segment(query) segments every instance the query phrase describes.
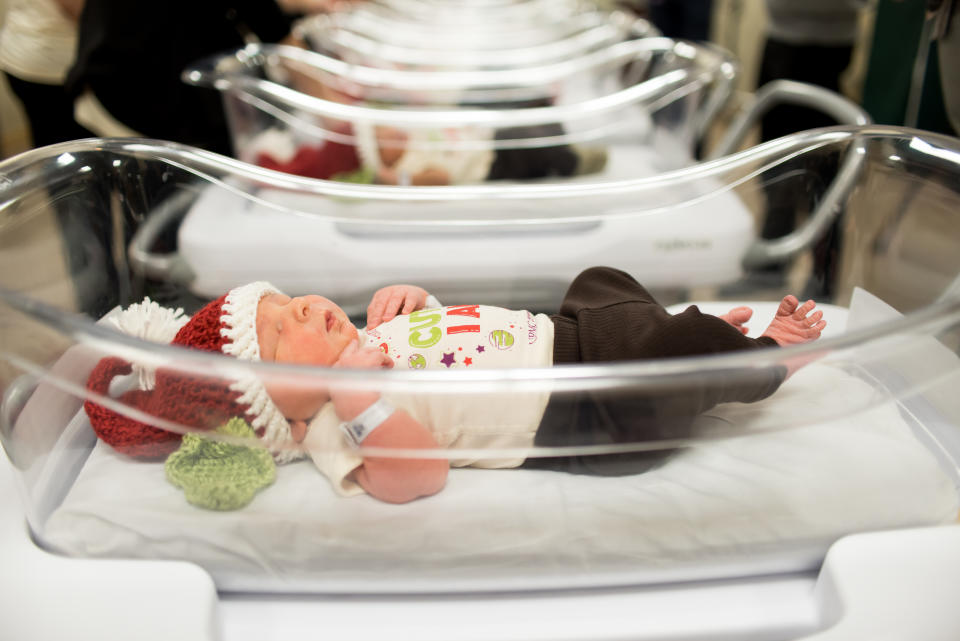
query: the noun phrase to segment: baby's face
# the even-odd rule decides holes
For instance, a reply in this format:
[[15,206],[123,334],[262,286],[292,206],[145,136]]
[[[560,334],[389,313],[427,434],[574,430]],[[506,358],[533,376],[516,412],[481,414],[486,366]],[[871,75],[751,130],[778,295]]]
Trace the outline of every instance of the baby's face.
[[312,295],[293,298],[279,294],[271,294],[261,299],[258,307],[257,330],[261,360],[279,362],[329,366],[334,364],[346,346],[358,336],[357,330],[340,307],[324,297]]
[[[257,331],[261,360],[279,362],[329,366],[335,363],[346,346],[358,336],[357,331],[341,308],[327,299],[319,296],[307,296],[292,298],[274,293],[261,299],[257,315]],[[326,388],[282,381],[265,382],[268,394],[286,418],[292,421],[308,420],[330,399]]]

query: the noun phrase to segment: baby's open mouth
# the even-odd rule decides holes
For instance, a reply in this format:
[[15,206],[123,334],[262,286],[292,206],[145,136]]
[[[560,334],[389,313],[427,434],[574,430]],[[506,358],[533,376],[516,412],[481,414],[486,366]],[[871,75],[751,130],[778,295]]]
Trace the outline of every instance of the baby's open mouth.
[[326,323],[326,328],[328,333],[332,332],[334,327],[338,324],[338,320],[336,319],[335,315],[331,314],[327,316]]

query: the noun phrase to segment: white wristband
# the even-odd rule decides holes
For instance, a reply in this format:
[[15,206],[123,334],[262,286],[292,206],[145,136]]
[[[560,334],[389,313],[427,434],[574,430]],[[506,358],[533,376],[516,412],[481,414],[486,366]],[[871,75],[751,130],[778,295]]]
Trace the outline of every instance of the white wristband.
[[372,404],[353,419],[340,423],[340,428],[346,436],[354,445],[359,446],[365,438],[391,416],[395,410],[394,406],[381,398]]

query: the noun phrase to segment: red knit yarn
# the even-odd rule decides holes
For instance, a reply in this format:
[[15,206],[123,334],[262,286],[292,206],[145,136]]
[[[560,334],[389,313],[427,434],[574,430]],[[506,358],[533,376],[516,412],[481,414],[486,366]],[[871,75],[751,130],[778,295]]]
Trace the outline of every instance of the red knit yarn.
[[[247,407],[236,402],[239,394],[230,390],[222,379],[202,377],[163,367],[156,372],[154,389],[150,391],[131,390],[116,399],[121,403],[161,418],[195,429],[212,429],[234,416],[244,416]],[[167,455],[179,446],[181,435],[148,425],[119,414],[91,401],[86,401],[84,408],[98,437],[122,453],[138,458],[159,458]],[[229,342],[221,333],[225,295],[201,309],[178,332],[172,343],[206,351],[221,352],[225,343]],[[90,375],[87,386],[94,393],[109,395],[110,381],[116,376],[129,374],[133,369],[130,364],[116,357],[108,357],[101,360]]]
[[332,141],[328,141],[321,147],[303,146],[298,148],[294,156],[288,160],[283,162],[279,161],[267,152],[262,152],[257,155],[255,162],[262,167],[291,174],[320,179],[330,179],[339,174],[352,172],[362,168],[355,147]]
[[224,344],[227,340],[221,334],[222,325],[221,320],[223,313],[222,308],[227,296],[225,294],[216,300],[209,303],[191,317],[190,321],[180,329],[171,344],[186,346],[207,351],[221,351]]
[[[164,457],[179,447],[180,435],[148,425],[119,414],[105,407],[88,400],[84,404],[84,408],[98,437],[119,451],[133,457],[150,459]],[[88,380],[87,388],[96,393],[109,397],[109,384],[114,377],[129,374],[132,370],[132,366],[118,357],[108,357],[101,360],[93,370]],[[130,390],[117,399],[120,403],[149,413],[150,392],[139,390]]]

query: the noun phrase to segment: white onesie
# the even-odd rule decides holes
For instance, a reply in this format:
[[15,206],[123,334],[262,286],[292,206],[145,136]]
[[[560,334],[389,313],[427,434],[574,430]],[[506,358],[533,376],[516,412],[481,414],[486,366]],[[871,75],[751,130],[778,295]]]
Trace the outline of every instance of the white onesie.
[[[394,368],[427,369],[433,370],[547,367],[552,366],[553,344],[553,323],[546,315],[482,305],[465,305],[426,309],[398,317],[360,334],[365,346],[378,347],[394,360]],[[544,391],[504,396],[496,393],[461,394],[435,393],[385,393],[384,398],[396,407],[403,409],[432,432],[441,448],[458,449],[524,448],[531,446],[550,394]],[[327,476],[338,493],[345,496],[364,492],[349,475],[362,461],[339,428],[341,422],[329,401],[311,422],[303,445],[321,472]],[[471,466],[489,468],[516,467],[524,461],[523,457],[507,459],[467,456],[450,460],[454,467]]]
[[[448,175],[450,184],[470,184],[484,182],[496,157],[492,145],[492,132],[481,128],[449,128],[445,129],[412,129],[406,132],[405,152],[392,168],[403,175],[411,176],[431,168],[444,170]],[[369,122],[353,123],[357,150],[364,166],[375,171],[382,167],[375,129]]]

